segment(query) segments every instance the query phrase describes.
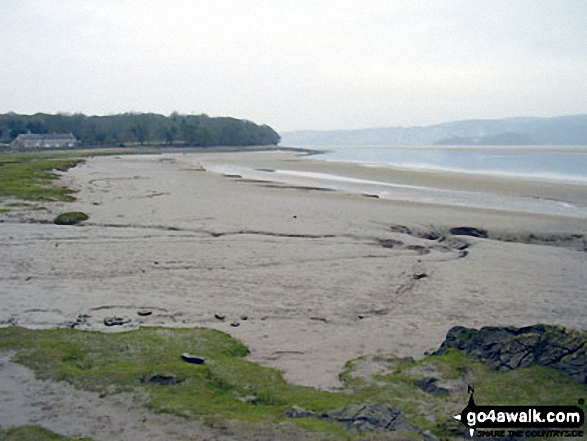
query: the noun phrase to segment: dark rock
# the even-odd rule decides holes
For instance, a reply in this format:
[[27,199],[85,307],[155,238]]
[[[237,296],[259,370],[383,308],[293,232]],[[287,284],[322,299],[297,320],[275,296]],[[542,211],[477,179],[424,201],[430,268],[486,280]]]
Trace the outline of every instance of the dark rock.
[[579,381],[587,384],[587,332],[567,329],[563,327],[538,324],[522,328],[504,327],[484,327],[479,330],[458,326],[449,330],[445,340],[440,347],[433,355],[440,355],[446,353],[448,349],[453,348],[460,350],[482,361],[494,369],[506,371],[535,364],[556,369],[565,373]]
[[118,326],[126,324],[131,322],[131,320],[118,317],[105,317],[103,321],[105,326]]
[[230,326],[235,327],[236,327],[240,326],[240,322],[236,321],[234,321],[230,323]]
[[[286,412],[286,417],[293,418],[317,418],[326,420],[339,422],[343,424],[347,431],[351,435],[374,431],[379,432],[400,430],[414,432],[424,435],[419,428],[412,424],[402,411],[393,408],[384,404],[362,403],[364,404],[352,404],[341,409],[321,413],[310,411],[296,407],[291,409]],[[427,439],[434,439],[428,435],[425,435]]]
[[152,311],[150,310],[144,309],[140,309],[142,310],[138,310],[137,313],[140,316],[148,316],[152,314]]
[[460,235],[476,237],[481,238],[487,238],[488,234],[486,230],[476,228],[472,227],[456,227],[449,230],[451,234],[456,235]]
[[214,317],[219,320],[221,320],[221,321],[225,319],[225,316],[221,314],[217,313],[213,315],[215,316]]
[[156,374],[145,380],[146,379],[140,380],[144,383],[150,384],[154,384],[168,386],[174,386],[184,381],[173,375],[166,375]]
[[55,218],[53,222],[58,225],[75,225],[89,219],[88,215],[82,212],[67,212],[59,215]]
[[438,396],[446,396],[450,394],[450,392],[447,388],[440,387],[436,384],[438,379],[431,377],[415,382],[416,386],[426,392]]
[[425,273],[415,273],[417,274],[413,274],[412,279],[415,280],[419,280],[427,277],[429,276]]
[[193,355],[186,353],[185,353],[181,355],[182,360],[189,363],[196,364],[204,364],[205,362],[205,358],[199,356]]
[[248,316],[242,315],[244,316],[240,316],[240,319],[244,321],[248,320]]

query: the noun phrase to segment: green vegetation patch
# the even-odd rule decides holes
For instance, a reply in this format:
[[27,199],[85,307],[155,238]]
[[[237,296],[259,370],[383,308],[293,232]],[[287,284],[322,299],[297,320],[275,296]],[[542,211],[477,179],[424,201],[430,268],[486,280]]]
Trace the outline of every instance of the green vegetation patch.
[[[455,349],[451,349],[441,356],[427,356],[420,360],[396,357],[392,355],[363,357],[348,362],[339,377],[357,400],[368,400],[386,403],[404,411],[410,420],[424,430],[428,430],[442,438],[464,435],[464,427],[451,417],[461,412],[468,402],[467,385],[475,388],[475,401],[477,405],[576,405],[578,399],[587,396],[587,386],[554,369],[535,365],[506,372],[499,372]],[[423,380],[435,379],[433,388],[427,391],[422,388]],[[362,372],[370,372],[374,375],[363,375]]]
[[34,204],[23,202],[14,202],[6,204],[7,207],[16,208],[29,208],[34,207]]
[[80,163],[83,159],[70,157],[60,157],[55,155],[39,154],[23,154],[19,155],[0,155],[0,198],[15,198],[23,200],[40,201],[72,201],[74,191],[68,188],[54,185],[53,181],[59,177],[56,171],[66,171]]
[[0,428],[0,441],[66,441],[70,440],[77,441],[92,441],[88,438],[81,439],[77,438],[73,439],[58,435],[40,426],[28,425],[27,426],[23,426],[4,428]]
[[[69,188],[55,185],[54,181],[60,177],[55,171],[64,172],[77,165],[84,162],[84,158],[98,156],[156,154],[175,152],[228,152],[245,150],[246,148],[233,146],[196,148],[174,148],[157,146],[149,148],[143,147],[132,148],[128,147],[120,148],[98,148],[70,151],[43,151],[0,154],[0,203],[4,199],[15,198],[21,201],[11,202],[7,201],[0,209],[0,213],[8,213],[14,208],[26,208],[34,210],[44,210],[45,207],[26,203],[22,201],[75,201],[74,195],[75,191]],[[247,148],[251,151],[264,150],[272,150],[276,147],[260,147],[256,146]],[[295,151],[300,149],[290,149]]]
[[[210,424],[227,420],[236,420],[266,423],[278,423],[287,421],[313,431],[317,430],[344,437],[345,431],[340,423],[313,420],[287,420],[284,413],[294,405],[317,411],[325,411],[342,407],[353,401],[352,395],[331,393],[288,384],[277,370],[261,366],[243,359],[249,350],[242,343],[219,331],[201,328],[187,329],[143,328],[134,331],[118,333],[89,332],[66,329],[42,330],[29,330],[13,326],[0,329],[0,351],[16,350],[14,360],[32,369],[38,378],[69,382],[76,387],[106,395],[140,388],[148,391],[150,397],[146,404],[151,410],[192,418],[200,418]],[[206,362],[200,365],[184,362],[180,357],[185,352],[204,357]],[[156,381],[161,378],[175,378],[174,385],[163,385]]]
[[[147,392],[146,406],[156,412],[168,413],[188,418],[198,418],[211,425],[221,424],[229,419],[244,423],[295,424],[300,430],[320,433],[341,439],[358,438],[349,436],[341,423],[311,417],[286,419],[285,412],[295,406],[318,413],[342,408],[354,403],[383,403],[403,411],[414,424],[442,438],[464,436],[465,428],[451,417],[460,412],[468,402],[467,385],[474,386],[476,402],[480,405],[574,405],[579,398],[587,396],[587,386],[556,370],[538,366],[500,373],[452,348],[441,356],[427,356],[420,360],[384,355],[362,357],[348,362],[340,377],[344,387],[336,393],[288,384],[277,370],[260,366],[243,358],[248,352],[246,346],[222,332],[203,328],[188,329],[144,328],[128,332],[112,333],[91,332],[67,329],[33,330],[12,326],[0,329],[0,351],[15,351],[14,360],[31,368],[39,378],[68,382],[78,388],[94,391],[104,395],[140,389]],[[183,352],[206,358],[204,364],[191,364],[180,359]],[[401,434],[390,433],[385,435],[362,435],[376,439],[393,439]],[[421,385],[434,378],[434,387],[426,389]],[[416,432],[401,437],[421,437]]]
[[53,222],[58,225],[74,225],[89,219],[88,215],[82,212],[66,212],[60,214],[55,218]]

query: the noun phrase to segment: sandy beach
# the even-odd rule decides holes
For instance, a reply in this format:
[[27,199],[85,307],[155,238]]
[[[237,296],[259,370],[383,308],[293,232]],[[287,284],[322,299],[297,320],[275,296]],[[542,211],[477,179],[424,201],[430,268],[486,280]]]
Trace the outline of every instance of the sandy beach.
[[[286,152],[175,154],[92,158],[64,174],[61,183],[77,190],[77,202],[48,204],[48,211],[2,213],[0,248],[1,323],[36,328],[65,326],[85,314],[78,328],[114,332],[145,326],[203,326],[219,329],[243,341],[251,349],[250,360],[282,370],[287,381],[325,389],[336,388],[344,362],[362,355],[384,353],[418,357],[439,346],[452,326],[559,324],[578,329],[587,329],[586,223],[585,219],[395,201],[321,187],[257,179],[257,175],[222,173],[233,166],[255,171],[292,170],[499,195],[557,199],[587,207],[587,186],[507,181],[503,179],[392,170],[316,161]],[[62,211],[84,211],[90,218],[81,226],[58,226],[46,222]],[[451,228],[464,226],[487,230],[488,239],[450,234]],[[124,326],[106,327],[102,321],[107,316],[127,317],[132,321]],[[140,318],[137,310],[147,308],[154,313]],[[213,314],[222,314],[227,318],[221,322]]]

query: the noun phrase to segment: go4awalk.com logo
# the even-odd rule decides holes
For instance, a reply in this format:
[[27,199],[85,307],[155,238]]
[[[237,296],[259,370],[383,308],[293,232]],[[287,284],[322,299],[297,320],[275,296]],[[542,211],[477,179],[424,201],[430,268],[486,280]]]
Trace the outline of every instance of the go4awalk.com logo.
[[[495,406],[489,405],[477,406],[474,401],[474,390],[469,386],[470,395],[468,404],[461,413],[453,416],[468,428],[471,437],[475,434],[480,437],[584,437],[584,432],[582,428],[585,422],[584,410],[577,406]],[[579,404],[583,404],[585,400],[579,400]]]

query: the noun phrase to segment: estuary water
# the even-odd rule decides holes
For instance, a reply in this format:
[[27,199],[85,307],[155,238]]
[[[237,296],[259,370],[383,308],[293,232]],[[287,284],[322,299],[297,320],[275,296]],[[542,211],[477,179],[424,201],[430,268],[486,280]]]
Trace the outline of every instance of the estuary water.
[[342,162],[351,162],[376,165],[384,165],[415,170],[432,170],[498,176],[519,179],[587,183],[587,146],[489,146],[437,147],[433,146],[411,147],[378,146],[374,147],[356,147],[331,147],[327,152],[314,156],[315,159]]

